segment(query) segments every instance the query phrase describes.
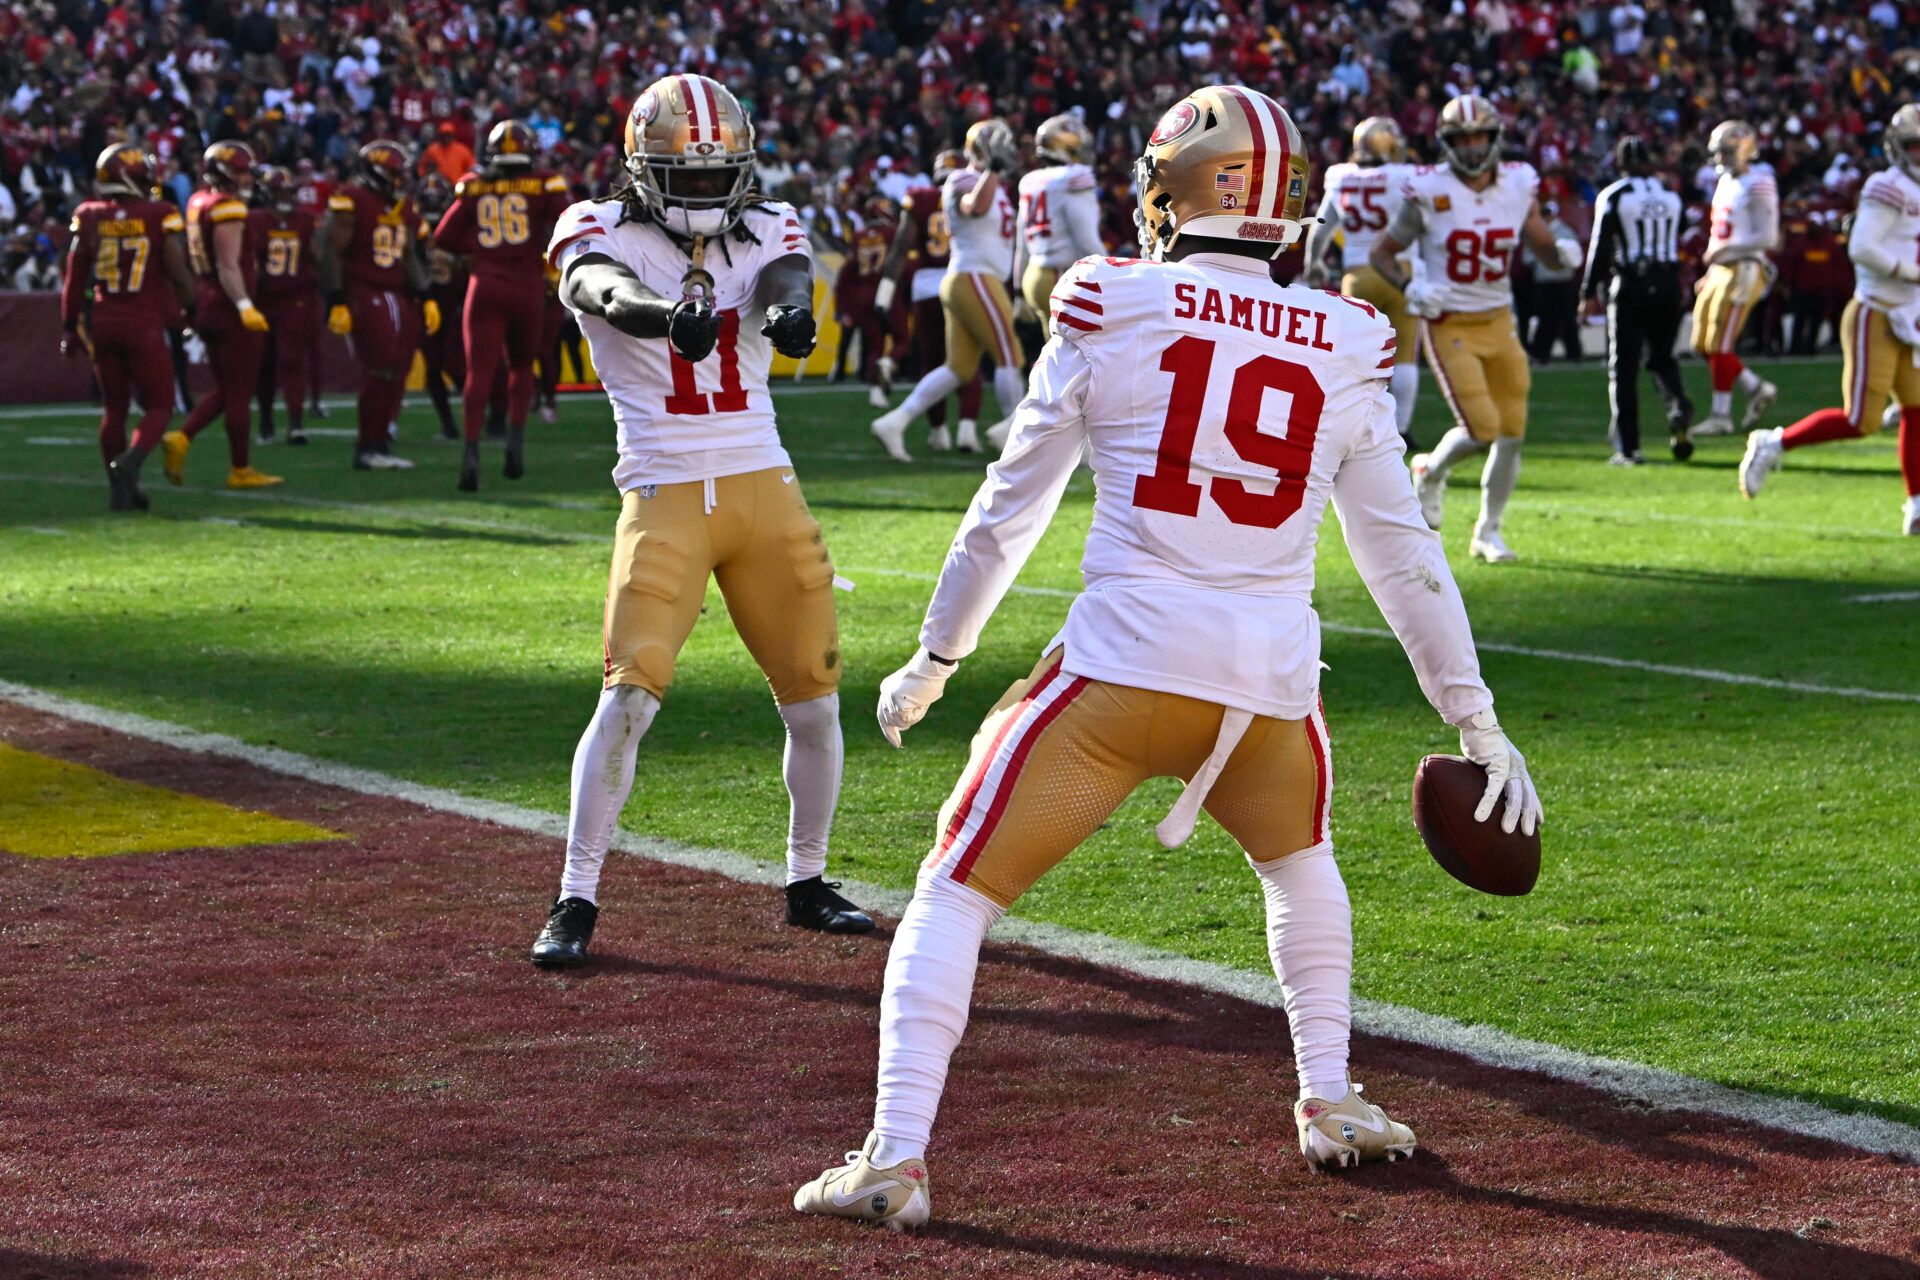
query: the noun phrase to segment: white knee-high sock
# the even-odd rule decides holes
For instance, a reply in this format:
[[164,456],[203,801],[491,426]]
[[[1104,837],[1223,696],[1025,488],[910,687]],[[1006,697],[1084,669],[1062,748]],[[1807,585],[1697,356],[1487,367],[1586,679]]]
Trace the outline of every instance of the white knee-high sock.
[[882,1168],[925,1153],[951,1058],[966,1027],[980,945],[1004,910],[978,892],[937,874],[923,876],[897,928],[887,964],[881,1007],[879,1064],[874,1129],[883,1139],[874,1159]]
[[1760,389],[1763,380],[1749,368],[1743,367],[1736,378],[1735,386],[1744,395],[1751,395]]
[[1513,438],[1502,438],[1493,444],[1482,474],[1482,507],[1477,527],[1483,531],[1498,531],[1505,507],[1516,486],[1520,467],[1522,440]]
[[943,400],[960,386],[960,379],[949,367],[942,365],[924,375],[896,411],[910,419],[924,413],[935,404]]
[[596,901],[597,886],[604,859],[634,778],[637,750],[660,706],[659,700],[647,689],[623,685],[603,690],[594,714],[577,747],[573,763],[567,851],[560,894]]
[[838,693],[778,707],[787,733],[784,761],[784,778],[790,799],[790,823],[787,853],[787,884],[824,874],[830,832],[841,784],[844,748],[838,713]]
[[1403,435],[1407,434],[1415,407],[1420,377],[1420,367],[1415,361],[1395,365],[1390,381],[1390,390],[1395,402],[1397,430]]
[[993,377],[994,391],[1003,419],[1010,417],[1026,393],[1026,380],[1020,369],[1013,367],[996,367]]
[[1465,428],[1456,426],[1445,434],[1429,455],[1429,472],[1442,478],[1460,461],[1487,448],[1487,446],[1476,440]]
[[1316,1096],[1336,1103],[1346,1096],[1351,1014],[1352,933],[1350,903],[1329,841],[1266,864],[1249,860],[1261,880],[1266,908],[1270,957],[1280,984],[1293,1042],[1301,1096]]

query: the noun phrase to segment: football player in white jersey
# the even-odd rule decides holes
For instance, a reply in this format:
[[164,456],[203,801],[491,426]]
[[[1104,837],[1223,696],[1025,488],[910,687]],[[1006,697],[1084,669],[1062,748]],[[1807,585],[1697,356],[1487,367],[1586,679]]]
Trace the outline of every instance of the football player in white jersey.
[[[1409,309],[1418,317],[1421,344],[1456,423],[1429,454],[1415,455],[1410,464],[1423,511],[1433,529],[1441,527],[1446,479],[1454,464],[1484,450],[1490,455],[1482,473],[1482,506],[1469,543],[1469,554],[1495,564],[1517,558],[1501,535],[1501,517],[1517,482],[1530,386],[1529,362],[1516,328],[1510,272],[1515,252],[1523,240],[1541,260],[1576,270],[1584,261],[1584,249],[1576,239],[1555,239],[1537,207],[1538,174],[1528,163],[1500,161],[1503,125],[1492,103],[1475,93],[1452,98],[1441,111],[1438,134],[1445,165],[1416,167],[1403,185],[1401,207],[1370,249],[1370,262],[1388,284],[1403,289]],[[1409,246],[1415,249],[1424,271],[1411,277],[1398,259]]]
[[791,205],[760,199],[752,189],[754,131],[733,94],[706,76],[676,74],[657,81],[637,98],[625,126],[627,183],[610,198],[573,204],[558,221],[547,253],[564,303],[576,315],[611,403],[620,449],[613,476],[621,497],[604,618],[603,694],[574,756],[566,860],[560,891],[531,955],[543,967],[583,964],[594,928],[602,864],[633,781],[637,752],[671,680],[677,656],[701,611],[710,577],[717,579],[731,618],[769,684],[786,728],[785,778],[791,801],[785,915],[790,924],[833,932],[864,932],[873,922],[823,880],[829,830],[837,802],[843,755],[837,696],[840,668],[831,561],[778,435],[767,379],[773,351],[803,360],[813,350],[812,267],[806,235]]
[[1843,355],[1842,408],[1820,410],[1789,426],[1751,432],[1740,474],[1742,494],[1752,499],[1789,449],[1877,433],[1890,396],[1899,407],[1899,457],[1907,495],[1900,524],[1907,535],[1920,535],[1920,105],[1907,104],[1895,113],[1883,138],[1891,167],[1869,177],[1862,188],[1849,239],[1849,253],[1856,271],[1856,289],[1840,320]]
[[[1410,426],[1419,384],[1417,326],[1400,289],[1387,283],[1369,263],[1371,246],[1398,210],[1403,186],[1413,167],[1405,163],[1406,143],[1399,126],[1390,116],[1374,116],[1361,121],[1353,131],[1352,160],[1330,166],[1324,178],[1325,194],[1314,225],[1308,231],[1305,252],[1309,284],[1328,287],[1337,281],[1340,291],[1373,304],[1393,324],[1398,342],[1397,361],[1390,383],[1395,401],[1399,434],[1411,444]],[[1340,240],[1340,267],[1337,275],[1330,269],[1328,252],[1338,231]],[[1417,259],[1403,254],[1403,263],[1410,270]]]
[[1091,166],[1093,137],[1080,117],[1064,113],[1044,121],[1035,133],[1035,154],[1044,166],[1026,173],[1018,183],[1018,228],[1020,238],[1014,275],[1020,283],[1021,298],[1015,313],[1029,312],[1050,336],[1049,300],[1060,273],[1081,258],[1105,252],[1100,235],[1097,183]]
[[[1014,265],[1015,215],[1006,179],[1016,159],[1015,135],[1005,122],[996,118],[978,122],[968,130],[964,150],[967,166],[949,175],[941,194],[951,245],[947,273],[940,287],[946,334],[946,363],[926,373],[901,405],[873,422],[870,429],[897,461],[912,461],[903,445],[904,433],[915,418],[973,377],[984,355],[995,362],[993,384],[1004,422],[1024,393],[1024,357],[1013,326],[1013,314],[1006,283]],[[978,448],[963,433],[955,445],[965,452]],[[994,428],[986,434],[997,444]]]
[[1691,429],[1692,436],[1725,435],[1735,430],[1730,411],[1735,387],[1749,398],[1741,423],[1742,429],[1754,428],[1777,397],[1777,388],[1745,367],[1734,351],[1739,337],[1754,309],[1767,296],[1777,272],[1767,256],[1780,245],[1779,201],[1772,167],[1756,162],[1757,137],[1751,124],[1731,119],[1716,126],[1709,138],[1709,152],[1719,177],[1713,195],[1705,271],[1698,282],[1693,317],[1692,348],[1708,362],[1713,395],[1708,417]]
[[[1183,98],[1158,123],[1137,166],[1140,234],[1148,259],[1085,258],[1060,279],[1050,302],[1056,329],[1040,355],[1003,455],[990,469],[949,551],[912,659],[881,685],[880,727],[894,743],[937,701],[1047,527],[1087,445],[1099,492],[1082,564],[1086,587],[1029,678],[1015,684],[983,723],[891,948],[882,1000],[876,1122],[862,1149],[796,1192],[796,1209],[911,1227],[930,1214],[925,1150],[953,1052],[964,1030],[979,948],[990,927],[1034,881],[1096,831],[1141,782],[1159,775],[1189,780],[1158,836],[1177,847],[1204,807],[1244,849],[1266,902],[1270,954],[1283,988],[1300,1089],[1294,1120],[1302,1153],[1316,1167],[1409,1156],[1417,1141],[1348,1080],[1352,951],[1349,903],[1328,834],[1333,781],[1319,696],[1319,624],[1311,603],[1316,537],[1331,501],[1362,576],[1405,647],[1427,697],[1489,773],[1479,818],[1535,830],[1540,807],[1524,762],[1498,726],[1458,590],[1407,479],[1388,386],[1397,343],[1385,318],[1355,299],[1271,281],[1271,256],[1299,237],[1309,164],[1298,131],[1278,103],[1250,88],[1213,85]],[[1218,185],[1222,173],[1246,178],[1243,188]]]

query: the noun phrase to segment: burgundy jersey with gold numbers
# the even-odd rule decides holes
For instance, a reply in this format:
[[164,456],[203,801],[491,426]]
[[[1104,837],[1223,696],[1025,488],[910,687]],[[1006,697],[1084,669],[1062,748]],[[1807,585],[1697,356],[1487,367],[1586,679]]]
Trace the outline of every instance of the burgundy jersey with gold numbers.
[[256,209],[251,212],[250,218],[261,254],[258,291],[261,298],[276,301],[315,293],[318,279],[312,251],[316,221],[312,213],[297,208],[285,213],[272,209]]
[[345,285],[384,291],[404,289],[407,285],[406,257],[421,220],[410,198],[403,197],[388,199],[359,184],[347,184],[328,197],[328,210],[336,216],[352,215],[353,233],[343,253],[343,276]]
[[239,266],[247,296],[251,296],[255,288],[259,247],[246,204],[235,194],[207,188],[196,191],[187,202],[185,225],[189,263],[196,280],[196,314],[203,319],[216,312],[238,316],[233,300],[229,299],[218,277],[214,237],[215,227],[237,221],[243,230]]
[[433,242],[448,251],[469,257],[473,277],[532,286],[542,280],[547,246],[558,219],[572,203],[565,180],[555,175],[535,171],[505,175],[486,175],[471,171],[457,184],[455,199],[433,232]]
[[182,230],[184,223],[179,211],[169,203],[147,199],[116,197],[89,199],[76,208],[69,226],[78,252],[69,260],[62,298],[62,323],[73,323],[86,301],[94,315],[149,315],[164,325],[178,309],[162,258],[165,236]]

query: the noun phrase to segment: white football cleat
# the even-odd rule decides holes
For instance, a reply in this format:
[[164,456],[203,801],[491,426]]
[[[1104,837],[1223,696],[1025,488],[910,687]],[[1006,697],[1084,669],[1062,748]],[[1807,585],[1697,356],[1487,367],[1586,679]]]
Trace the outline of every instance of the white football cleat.
[[1881,418],[1881,429],[1888,433],[1896,433],[1900,428],[1902,420],[1902,406],[1895,398],[1890,400]]
[[1518,560],[1517,554],[1505,544],[1497,528],[1485,529],[1476,524],[1471,537],[1469,548],[1470,557],[1482,559],[1491,564],[1511,562]]
[[852,1218],[901,1230],[923,1226],[930,1218],[930,1179],[924,1158],[910,1158],[883,1169],[871,1163],[868,1156],[877,1146],[881,1137],[873,1131],[860,1151],[846,1153],[844,1166],[828,1169],[796,1191],[792,1202],[798,1212]]
[[896,363],[890,356],[881,356],[876,362],[876,369],[883,389],[890,390],[895,379]]
[[543,404],[539,410],[539,417],[543,424],[552,425],[558,422],[557,406],[550,404]]
[[975,420],[963,418],[959,420],[956,446],[960,452],[977,454],[982,450]]
[[889,400],[886,392],[880,384],[871,384],[869,388],[869,402],[871,407],[884,411],[889,408]]
[[1430,528],[1438,531],[1442,525],[1445,490],[1445,478],[1434,474],[1431,467],[1431,454],[1422,453],[1414,456],[1410,461],[1410,472],[1423,516]]
[[356,455],[355,468],[365,470],[406,470],[413,469],[414,465],[412,461],[390,454],[373,451],[365,451]]
[[1784,451],[1781,428],[1754,431],[1749,434],[1747,448],[1739,471],[1739,487],[1744,497],[1751,499],[1757,496],[1770,473],[1779,467]]
[[1011,429],[1011,417],[1000,420],[988,427],[984,434],[986,443],[997,452],[1003,452]]
[[1907,498],[1903,510],[1903,523],[1904,533],[1909,536],[1920,536],[1920,495]]
[[943,424],[929,429],[927,444],[931,451],[940,453],[951,452],[954,446],[952,436],[948,428]]
[[910,420],[898,408],[874,420],[870,426],[871,432],[881,443],[891,457],[900,463],[912,463],[912,458],[904,446],[904,435]]
[[1418,1145],[1414,1130],[1389,1118],[1382,1109],[1361,1098],[1362,1085],[1352,1084],[1346,1098],[1337,1104],[1313,1097],[1299,1099],[1294,1110],[1301,1152],[1313,1169],[1352,1167],[1366,1161],[1391,1161],[1410,1158]]
[[1753,430],[1778,397],[1779,391],[1776,385],[1768,381],[1762,380],[1760,386],[1749,399],[1740,424],[1742,430]]
[[1735,428],[1730,415],[1711,415],[1690,429],[1689,435],[1694,438],[1732,434]]

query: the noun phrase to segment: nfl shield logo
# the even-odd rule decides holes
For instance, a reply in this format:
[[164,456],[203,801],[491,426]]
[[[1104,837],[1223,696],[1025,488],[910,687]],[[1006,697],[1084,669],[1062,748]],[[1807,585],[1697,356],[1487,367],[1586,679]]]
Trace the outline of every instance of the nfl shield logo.
[[640,487],[639,492],[643,500],[649,500],[655,497],[657,493],[657,485],[653,484],[645,484]]

